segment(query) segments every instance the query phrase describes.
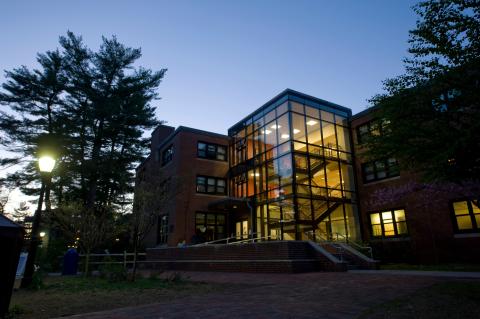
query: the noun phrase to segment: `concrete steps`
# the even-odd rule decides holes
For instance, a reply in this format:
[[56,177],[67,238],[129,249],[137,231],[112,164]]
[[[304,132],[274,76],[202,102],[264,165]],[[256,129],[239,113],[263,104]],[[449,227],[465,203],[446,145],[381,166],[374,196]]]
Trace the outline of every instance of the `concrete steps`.
[[142,266],[149,269],[205,271],[255,272],[293,273],[319,271],[347,271],[347,263],[343,262],[322,247],[310,241],[267,241],[265,242],[223,245],[194,246],[179,248],[175,247],[169,248],[159,248],[147,249],[147,259]]

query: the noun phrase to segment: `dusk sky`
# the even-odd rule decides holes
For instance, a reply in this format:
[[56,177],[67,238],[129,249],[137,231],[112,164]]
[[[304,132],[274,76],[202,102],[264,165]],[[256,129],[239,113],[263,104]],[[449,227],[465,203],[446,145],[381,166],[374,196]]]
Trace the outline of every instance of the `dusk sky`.
[[[416,17],[410,7],[417,1],[320,1],[117,1],[85,1],[8,1],[3,3],[0,24],[2,31],[0,70],[9,70],[22,64],[32,67],[36,65],[35,54],[58,47],[58,37],[70,30],[82,36],[90,48],[97,49],[102,36],[116,35],[121,43],[134,47],[141,47],[144,54],[138,64],[154,70],[169,68],[159,90],[162,101],[156,101],[158,118],[173,126],[183,125],[225,134],[230,126],[286,88],[291,88],[351,108],[355,114],[368,106],[367,99],[381,91],[383,79],[403,73],[402,59],[406,56],[408,31],[414,27]],[[3,71],[0,80],[4,81]]]
[[[86,44],[92,49],[97,50],[103,36],[116,35],[120,42],[132,47],[141,47],[144,54],[138,64],[155,70],[169,68],[159,90],[161,101],[155,101],[158,118],[173,126],[182,125],[225,134],[228,128],[286,88],[297,90],[351,108],[355,114],[368,106],[367,99],[382,91],[382,80],[403,73],[402,59],[407,55],[408,30],[414,28],[416,16],[410,7],[417,1],[319,1],[265,1],[82,1],[7,1],[2,4],[0,27],[2,31],[0,49],[0,70],[8,70],[23,65],[36,68],[36,53],[55,49],[58,45],[58,37],[70,30],[83,37]],[[6,80],[1,72],[0,83]]]

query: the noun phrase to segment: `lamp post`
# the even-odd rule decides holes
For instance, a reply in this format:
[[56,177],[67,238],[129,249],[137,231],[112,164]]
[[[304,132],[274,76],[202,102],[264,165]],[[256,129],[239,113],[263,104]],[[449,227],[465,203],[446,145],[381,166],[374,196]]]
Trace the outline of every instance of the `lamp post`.
[[34,264],[39,242],[41,241],[39,231],[41,219],[41,214],[45,193],[49,192],[51,173],[55,165],[55,160],[52,156],[42,155],[38,160],[38,164],[41,177],[41,186],[39,199],[37,208],[34,215],[31,232],[30,236],[31,236],[26,265],[24,275],[21,284],[21,288],[26,288],[31,284],[34,272]]

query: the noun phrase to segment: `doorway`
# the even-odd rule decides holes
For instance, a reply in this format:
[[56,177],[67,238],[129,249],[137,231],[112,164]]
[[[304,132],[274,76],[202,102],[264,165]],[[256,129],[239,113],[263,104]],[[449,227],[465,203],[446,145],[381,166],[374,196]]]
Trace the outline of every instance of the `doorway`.
[[249,231],[248,224],[248,220],[242,220],[244,221],[239,221],[235,223],[236,238],[237,240],[248,239]]

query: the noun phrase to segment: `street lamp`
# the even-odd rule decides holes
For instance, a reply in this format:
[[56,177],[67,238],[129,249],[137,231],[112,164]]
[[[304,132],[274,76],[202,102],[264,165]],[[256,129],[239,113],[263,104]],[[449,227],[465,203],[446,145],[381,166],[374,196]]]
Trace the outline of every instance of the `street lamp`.
[[41,214],[43,203],[45,193],[49,193],[49,188],[51,173],[55,165],[56,160],[51,155],[43,155],[39,157],[38,162],[39,169],[41,176],[41,186],[39,199],[37,208],[34,215],[32,226],[30,243],[28,251],[28,255],[23,278],[21,283],[21,287],[24,288],[28,287],[32,281],[34,270],[34,264],[38,246],[41,240],[41,235],[39,232],[39,228],[41,220]]

